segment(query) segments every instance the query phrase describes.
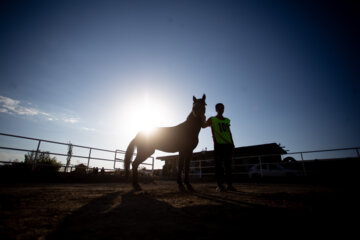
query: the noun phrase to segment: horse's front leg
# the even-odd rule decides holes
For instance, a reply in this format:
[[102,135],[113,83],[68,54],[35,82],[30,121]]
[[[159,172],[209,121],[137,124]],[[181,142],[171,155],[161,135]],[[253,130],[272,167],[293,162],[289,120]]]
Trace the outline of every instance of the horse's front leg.
[[133,187],[135,191],[140,191],[142,190],[140,184],[139,186],[138,177],[138,166],[144,161],[145,161],[148,156],[143,154],[139,153],[138,154],[136,158],[132,164],[133,176]]
[[138,167],[139,163],[135,160],[132,165],[133,174],[132,178],[133,176],[133,182],[132,184],[135,191],[140,191],[142,190],[141,187],[138,182]]
[[179,156],[178,171],[177,176],[177,180],[178,186],[180,191],[184,192],[185,190],[185,188],[182,182],[182,173],[184,166],[184,156],[180,151]]
[[192,192],[196,192],[195,191],[191,184],[190,183],[189,177],[190,169],[190,163],[192,159],[192,153],[190,153],[186,155],[185,160],[185,170],[184,168],[185,173],[185,177],[184,182],[188,190],[188,191]]

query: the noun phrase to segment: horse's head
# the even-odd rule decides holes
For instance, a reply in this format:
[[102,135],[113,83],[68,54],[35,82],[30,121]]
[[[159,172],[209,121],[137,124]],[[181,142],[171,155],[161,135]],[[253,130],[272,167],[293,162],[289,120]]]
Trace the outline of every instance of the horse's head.
[[205,103],[206,96],[204,93],[203,96],[201,99],[196,99],[194,95],[193,100],[193,105],[192,112],[193,116],[197,118],[200,117],[204,122],[205,120],[206,102]]

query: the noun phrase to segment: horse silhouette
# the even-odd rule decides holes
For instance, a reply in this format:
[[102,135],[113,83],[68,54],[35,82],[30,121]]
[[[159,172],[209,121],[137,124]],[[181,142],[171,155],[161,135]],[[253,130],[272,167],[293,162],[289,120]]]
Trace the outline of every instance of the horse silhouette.
[[139,132],[136,136],[130,143],[126,151],[124,164],[126,176],[129,177],[130,173],[130,167],[131,159],[133,155],[135,146],[137,150],[136,158],[132,164],[132,170],[133,186],[135,190],[142,190],[138,182],[138,166],[155,152],[156,149],[166,152],[179,152],[179,161],[177,177],[177,182],[181,191],[186,191],[182,181],[182,173],[184,169],[184,183],[189,191],[194,191],[194,190],[189,181],[189,169],[193,151],[198,143],[198,136],[201,128],[205,120],[206,103],[205,101],[206,97],[205,93],[201,99],[197,99],[193,96],[193,105],[191,113],[188,116],[185,122],[173,127],[165,127],[157,128],[153,131],[149,133],[145,132]]

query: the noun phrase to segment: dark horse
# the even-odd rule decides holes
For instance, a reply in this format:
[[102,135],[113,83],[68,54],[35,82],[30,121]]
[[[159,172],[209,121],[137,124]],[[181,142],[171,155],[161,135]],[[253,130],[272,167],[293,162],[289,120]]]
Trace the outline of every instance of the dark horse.
[[152,133],[139,132],[136,136],[130,143],[127,149],[124,162],[126,174],[126,176],[129,176],[130,166],[131,159],[133,155],[135,146],[137,149],[137,153],[136,158],[132,164],[133,176],[133,186],[135,190],[142,190],[138,182],[138,166],[155,152],[156,149],[167,152],[179,152],[179,165],[177,178],[177,182],[181,191],[185,190],[182,180],[182,174],[183,168],[185,173],[184,182],[189,191],[194,191],[189,181],[189,173],[190,161],[192,158],[193,149],[198,145],[198,136],[201,128],[205,120],[205,115],[206,105],[205,100],[206,98],[205,93],[201,99],[197,99],[193,96],[193,107],[185,122],[173,127],[156,128]]

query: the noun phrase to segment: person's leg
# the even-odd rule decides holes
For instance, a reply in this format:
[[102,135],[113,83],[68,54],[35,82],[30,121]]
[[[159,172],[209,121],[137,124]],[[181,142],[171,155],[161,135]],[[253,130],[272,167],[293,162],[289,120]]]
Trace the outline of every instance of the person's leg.
[[222,154],[222,149],[221,145],[217,144],[216,144],[214,148],[215,158],[215,169],[217,185],[220,187],[222,187],[224,182],[224,172]]
[[225,168],[226,180],[228,188],[228,190],[235,190],[235,189],[232,185],[233,181],[232,176],[232,146],[230,145],[226,145],[226,149],[224,149],[224,162]]

